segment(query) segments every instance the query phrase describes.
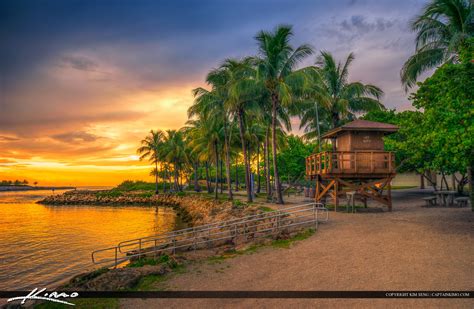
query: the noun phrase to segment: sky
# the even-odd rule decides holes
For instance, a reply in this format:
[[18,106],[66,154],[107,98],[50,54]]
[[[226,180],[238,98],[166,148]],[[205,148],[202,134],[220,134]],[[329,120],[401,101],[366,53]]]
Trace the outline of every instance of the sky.
[[[404,62],[414,51],[414,34],[410,31],[409,23],[426,2],[421,0],[342,0],[338,1],[272,0],[177,0],[173,1],[147,0],[58,1],[32,0],[1,0],[0,8],[0,179],[24,179],[44,185],[114,185],[126,179],[151,180],[148,163],[139,161],[135,153],[140,141],[152,129],[179,129],[187,119],[186,112],[193,100],[191,92],[193,88],[206,86],[204,80],[206,73],[227,58],[238,58],[257,54],[254,36],[259,30],[272,30],[279,24],[293,25],[294,36],[291,42],[294,46],[305,43],[312,45],[316,51],[324,50],[333,53],[341,62],[351,51],[356,55],[348,79],[378,85],[386,93],[382,100],[386,107],[401,110],[410,109],[411,105],[400,82],[399,73]],[[307,58],[303,65],[312,65],[317,55]]]

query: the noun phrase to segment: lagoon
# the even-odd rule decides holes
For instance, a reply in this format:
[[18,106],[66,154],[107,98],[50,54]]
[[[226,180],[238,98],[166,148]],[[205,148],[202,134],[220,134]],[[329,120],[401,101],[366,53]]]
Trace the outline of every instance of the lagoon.
[[[20,290],[36,288],[53,288],[66,281],[73,276],[98,268],[91,261],[91,251],[98,249],[113,246],[124,240],[153,235],[157,233],[167,232],[183,226],[173,209],[161,207],[109,206],[47,206],[34,203],[52,193],[48,191],[0,192],[0,290]],[[55,194],[60,194],[65,191],[59,191]]]

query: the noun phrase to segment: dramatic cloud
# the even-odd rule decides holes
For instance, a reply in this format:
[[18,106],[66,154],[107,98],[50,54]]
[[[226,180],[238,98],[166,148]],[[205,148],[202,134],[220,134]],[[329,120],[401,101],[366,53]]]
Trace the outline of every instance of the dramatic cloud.
[[[399,81],[399,69],[414,49],[414,37],[408,28],[408,22],[426,0],[377,1],[373,0],[320,1],[308,0],[244,0],[162,1],[158,0],[92,1],[27,1],[5,0],[0,2],[0,111],[0,158],[5,162],[0,171],[15,178],[21,166],[22,177],[45,177],[47,169],[51,183],[78,181],[81,177],[67,174],[80,172],[88,176],[107,171],[124,171],[107,180],[114,183],[126,178],[148,178],[148,166],[136,160],[135,153],[138,142],[151,129],[176,129],[184,125],[187,109],[192,102],[191,89],[204,85],[204,78],[208,70],[219,65],[225,58],[252,55],[257,53],[254,37],[259,30],[270,30],[280,23],[294,25],[293,44],[310,43],[317,50],[329,50],[342,62],[351,50],[357,56],[352,67],[350,79],[378,85],[385,91],[384,103],[388,108],[407,109],[410,105]],[[132,174],[125,173],[125,166],[135,168]],[[313,56],[304,63],[311,64],[316,60]]]

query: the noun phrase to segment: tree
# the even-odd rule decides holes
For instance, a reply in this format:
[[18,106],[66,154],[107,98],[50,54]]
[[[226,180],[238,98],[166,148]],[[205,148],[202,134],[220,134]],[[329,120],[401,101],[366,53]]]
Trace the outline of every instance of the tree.
[[[331,124],[332,128],[340,126],[343,121],[351,120],[356,118],[356,113],[369,112],[367,111],[384,109],[383,104],[379,101],[383,94],[382,90],[376,86],[359,82],[348,82],[349,68],[354,58],[353,52],[349,54],[344,63],[337,63],[331,54],[323,51],[316,61],[315,73],[310,75],[313,76],[311,90],[312,97],[318,102],[320,107],[325,110],[321,114],[330,118],[325,120]],[[314,109],[314,106],[309,106],[310,110]]]
[[174,181],[174,187],[176,191],[181,191],[182,188],[179,182],[181,170],[188,161],[185,141],[184,136],[184,132],[181,130],[166,130],[163,138],[163,142],[162,146],[160,150],[160,157],[166,162],[173,167]]
[[420,15],[415,18],[411,23],[412,30],[416,32],[416,45],[415,54],[408,59],[401,70],[400,74],[402,82],[407,89],[415,85],[416,81],[420,74],[438,66],[444,63],[450,63],[457,62],[459,54],[461,49],[466,47],[467,40],[473,37],[474,31],[474,25],[473,20],[474,12],[474,6],[471,0],[431,0],[425,7]]
[[212,87],[211,91],[201,88],[194,89],[193,92],[195,99],[194,103],[188,110],[188,117],[204,115],[206,117],[215,117],[222,121],[222,128],[224,140],[224,152],[226,171],[226,177],[228,193],[228,197],[231,201],[233,198],[231,183],[230,168],[230,142],[229,131],[230,121],[227,101],[229,96],[228,89],[228,73],[224,67],[220,67],[209,72],[206,78],[206,82]]
[[160,130],[155,131],[151,130],[148,136],[144,137],[146,138],[141,141],[141,146],[137,150],[137,152],[140,156],[140,160],[148,159],[150,163],[154,164],[154,169],[156,172],[152,174],[155,178],[155,194],[158,194],[158,164],[160,160],[160,149],[163,145],[163,139],[164,135],[162,131]]
[[[215,181],[215,197],[217,200],[218,172],[217,173],[218,167],[221,135],[222,131],[220,130],[221,126],[220,119],[218,118],[207,117],[202,113],[199,118],[195,120],[188,120],[186,131],[189,137],[189,144],[192,153],[198,156],[198,158],[206,162],[206,178],[208,181],[208,162],[214,159],[216,172]],[[208,192],[211,193],[211,189],[208,184]]]
[[273,168],[277,201],[280,205],[284,203],[282,194],[277,162],[277,147],[276,140],[277,120],[278,110],[283,106],[287,106],[291,104],[293,100],[292,95],[302,84],[305,78],[301,71],[295,70],[296,66],[306,57],[312,54],[313,50],[309,45],[304,45],[294,48],[288,43],[293,34],[291,26],[278,26],[273,33],[262,31],[257,34],[255,38],[258,44],[258,49],[260,56],[258,63],[258,76],[262,81],[270,97],[272,104],[271,114],[272,118],[271,128],[272,140]]
[[227,104],[229,111],[237,121],[238,125],[241,145],[245,168],[245,178],[247,197],[248,203],[253,201],[251,189],[250,163],[246,135],[246,115],[252,109],[256,107],[256,98],[260,95],[259,90],[261,90],[256,79],[256,72],[254,68],[255,58],[248,57],[242,60],[227,59],[222,66],[228,76],[228,81],[227,86],[229,97]]
[[289,183],[298,180],[302,180],[305,172],[305,166],[306,158],[314,152],[316,145],[304,143],[303,138],[293,135],[289,135],[287,138],[287,145],[278,153],[277,160],[280,171],[282,176],[282,180],[286,179]]
[[420,109],[424,109],[424,118],[421,127],[424,133],[419,137],[420,141],[430,149],[433,157],[429,165],[434,169],[447,173],[462,172],[468,172],[471,180],[471,205],[474,205],[474,198],[472,186],[472,175],[474,167],[474,115],[474,64],[470,61],[458,64],[446,64],[442,66],[429,78],[419,85],[419,89],[412,97],[414,106]]

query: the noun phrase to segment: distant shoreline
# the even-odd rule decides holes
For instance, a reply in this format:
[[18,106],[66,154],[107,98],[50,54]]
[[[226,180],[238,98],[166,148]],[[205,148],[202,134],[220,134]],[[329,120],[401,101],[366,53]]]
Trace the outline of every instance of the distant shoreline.
[[24,191],[43,190],[59,190],[76,189],[76,187],[64,186],[59,187],[53,186],[31,186],[26,185],[22,186],[0,186],[0,192]]

